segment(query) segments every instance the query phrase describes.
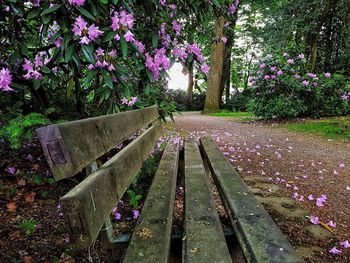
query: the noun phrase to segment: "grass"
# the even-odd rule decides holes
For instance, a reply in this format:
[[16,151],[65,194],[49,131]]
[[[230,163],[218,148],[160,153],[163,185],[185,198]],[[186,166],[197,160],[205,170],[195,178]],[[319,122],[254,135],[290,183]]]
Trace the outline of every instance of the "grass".
[[288,123],[281,126],[284,127],[291,131],[308,133],[309,134],[314,134],[323,136],[327,138],[336,139],[341,139],[350,140],[350,116],[346,117],[328,118],[317,120],[308,120],[304,122],[298,123]]
[[209,116],[220,117],[229,117],[237,119],[244,121],[251,121],[255,119],[255,117],[252,113],[248,112],[234,112],[224,111],[220,111],[220,112],[208,114]]

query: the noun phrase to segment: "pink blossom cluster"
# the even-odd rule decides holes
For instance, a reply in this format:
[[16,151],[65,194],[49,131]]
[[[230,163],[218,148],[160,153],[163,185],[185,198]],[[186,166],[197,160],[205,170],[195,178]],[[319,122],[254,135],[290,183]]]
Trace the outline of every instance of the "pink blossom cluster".
[[95,58],[96,62],[95,65],[90,64],[88,67],[88,69],[92,70],[98,68],[106,68],[109,72],[115,71],[115,68],[113,64],[112,63],[113,59],[115,58],[117,54],[115,50],[114,49],[107,53],[100,47],[99,48],[95,50]]
[[85,2],[85,0],[68,0],[69,4],[72,5],[83,6]]
[[126,106],[132,107],[138,100],[138,98],[136,97],[131,97],[131,99],[129,100],[125,97],[121,99],[121,104],[128,105]]
[[80,16],[78,17],[77,17],[73,26],[72,32],[73,32],[75,36],[79,36],[80,38],[80,44],[87,44],[87,46],[90,42],[94,41],[103,34],[103,31],[99,30],[100,29],[94,25],[96,24],[93,24],[88,27],[88,23]]
[[348,93],[345,93],[341,96],[343,101],[348,101],[350,98],[350,92],[346,92]]
[[170,64],[170,59],[166,57],[166,50],[165,48],[161,48],[159,49],[155,49],[155,53],[154,57],[150,57],[149,53],[144,54],[146,55],[146,68],[152,72],[153,76],[156,81],[159,80],[160,76],[160,71],[162,70],[166,70],[170,69],[171,63]]
[[14,89],[10,88],[10,85],[12,81],[12,76],[10,71],[6,68],[2,68],[0,71],[0,90],[5,91],[11,91]]
[[36,55],[33,63],[30,60],[26,59],[25,58],[24,63],[22,66],[25,71],[27,71],[25,75],[24,74],[24,78],[28,79],[32,79],[41,80],[43,77],[41,73],[39,72],[42,67],[46,65],[50,62],[50,58],[48,58],[46,53],[42,52],[41,52],[37,54]]
[[129,13],[125,10],[121,10],[120,12],[115,11],[112,17],[112,23],[111,27],[113,31],[116,31],[121,29],[123,30],[132,29],[134,24],[134,19],[133,14]]

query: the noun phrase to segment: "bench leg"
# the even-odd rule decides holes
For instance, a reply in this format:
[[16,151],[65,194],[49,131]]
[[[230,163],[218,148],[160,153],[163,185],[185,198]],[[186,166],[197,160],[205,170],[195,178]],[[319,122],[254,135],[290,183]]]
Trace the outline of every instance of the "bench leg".
[[122,251],[121,247],[125,245],[119,244],[114,241],[113,228],[113,226],[110,219],[109,219],[107,220],[106,220],[103,228],[101,229],[100,234],[101,239],[102,247],[106,252],[107,256],[107,261],[108,263],[112,263],[119,262],[122,256]]

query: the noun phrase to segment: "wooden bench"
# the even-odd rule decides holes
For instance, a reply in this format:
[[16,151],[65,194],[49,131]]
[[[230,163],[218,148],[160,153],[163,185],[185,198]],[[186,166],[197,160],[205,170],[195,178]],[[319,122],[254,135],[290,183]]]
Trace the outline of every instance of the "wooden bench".
[[[172,230],[173,211],[178,173],[180,151],[184,151],[185,194],[184,209],[184,230],[182,240],[182,262],[232,262],[228,247],[222,229],[218,214],[212,200],[208,182],[209,174],[214,178],[232,225],[234,231],[247,262],[302,262],[296,255],[294,250],[273,221],[211,139],[202,137],[199,145],[193,141],[185,142],[183,149],[178,143],[168,143],[161,160],[127,249],[122,258],[122,262],[169,262]],[[111,212],[129,186],[161,135],[162,129],[157,108],[154,106],[149,108],[48,126],[37,130],[45,156],[57,181],[74,175],[132,135],[146,127],[145,131],[65,195],[60,200],[72,246],[76,249],[89,247],[101,234],[104,247],[112,252],[111,259],[116,249],[110,217]],[[139,234],[146,230],[150,233],[146,237]]]

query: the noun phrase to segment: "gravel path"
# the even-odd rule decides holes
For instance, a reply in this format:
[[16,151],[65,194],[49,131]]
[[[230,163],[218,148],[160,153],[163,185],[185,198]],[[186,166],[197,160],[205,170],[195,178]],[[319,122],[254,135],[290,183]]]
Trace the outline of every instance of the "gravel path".
[[[282,230],[288,237],[294,246],[299,247],[304,254],[313,253],[305,256],[307,262],[350,262],[350,248],[343,248],[338,242],[350,239],[350,144],[338,141],[331,141],[324,138],[295,133],[269,125],[258,123],[239,123],[230,118],[223,118],[203,116],[198,113],[187,113],[183,115],[175,115],[176,129],[180,134],[189,138],[198,138],[204,136],[209,136],[213,137],[232,164],[239,170],[242,177],[248,184],[253,186],[258,181],[264,180],[265,189],[255,192],[260,197],[273,196],[291,200],[298,203],[301,208],[305,213],[300,220],[288,220],[288,210],[278,215],[269,209],[269,205],[265,205],[266,209],[270,212]],[[305,215],[318,216],[323,223],[335,222],[336,227],[332,228],[334,235],[322,228],[327,233],[316,236],[304,229],[314,227]],[[339,255],[333,255],[327,251],[335,246],[343,252]],[[316,206],[317,198],[320,198],[318,204],[323,206]]]

